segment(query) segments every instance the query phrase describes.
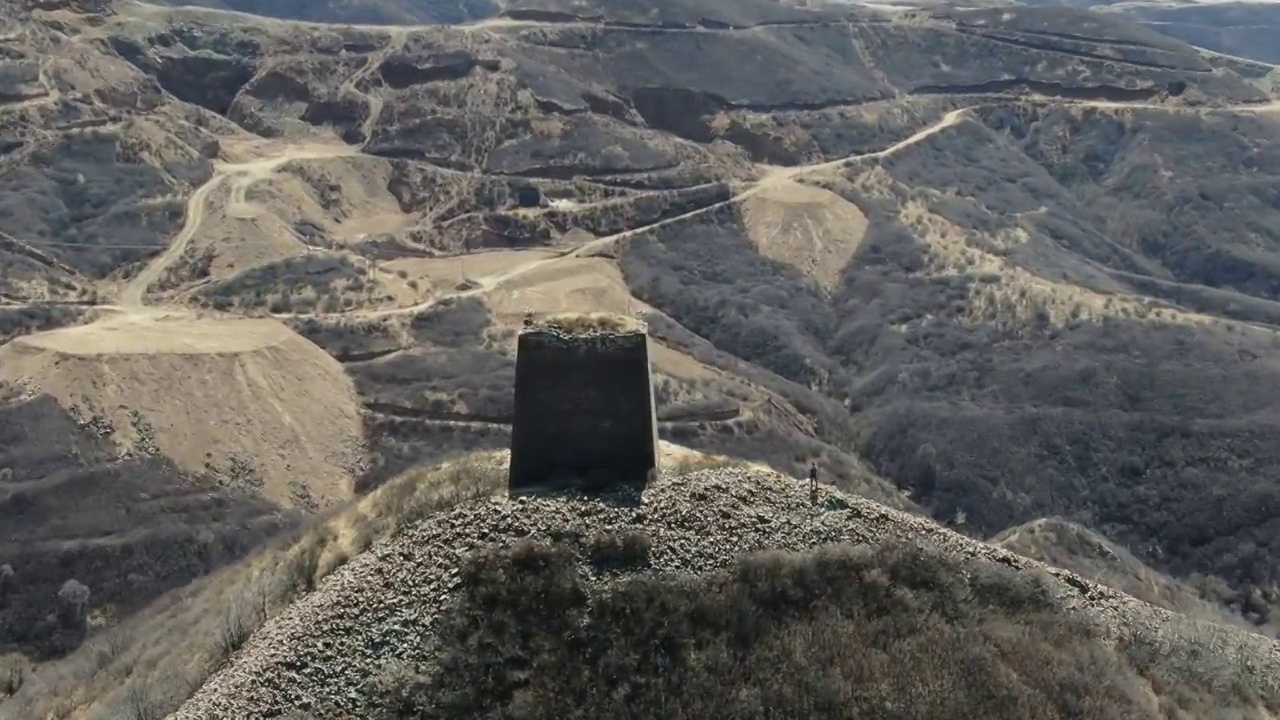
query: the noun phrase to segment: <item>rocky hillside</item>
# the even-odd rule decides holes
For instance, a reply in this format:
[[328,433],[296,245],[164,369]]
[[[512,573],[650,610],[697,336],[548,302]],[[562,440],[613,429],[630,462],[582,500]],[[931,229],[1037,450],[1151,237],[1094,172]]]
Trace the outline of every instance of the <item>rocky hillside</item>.
[[[1111,15],[1055,8],[887,11],[819,4],[525,0],[451,7],[449,17],[411,14],[406,3],[272,5],[284,19],[116,0],[33,0],[0,8],[0,369],[7,411],[55,429],[46,454],[0,428],[0,516],[6,528],[33,503],[59,504],[61,478],[144,466],[137,495],[81,480],[72,521],[52,527],[14,567],[16,577],[36,577],[30,566],[98,568],[75,577],[91,594],[69,617],[86,633],[117,621],[160,592],[246,551],[239,546],[206,554],[186,536],[171,547],[202,557],[130,596],[117,565],[94,561],[104,540],[124,548],[177,518],[189,528],[278,527],[377,487],[402,471],[459,452],[505,446],[510,430],[514,332],[525,310],[643,313],[650,322],[663,437],[796,473],[813,458],[839,487],[988,536],[1052,514],[1106,533],[1160,572],[1208,578],[1221,600],[1263,622],[1280,596],[1280,558],[1270,548],[1278,520],[1275,389],[1280,365],[1276,192],[1280,163],[1279,107],[1252,71]],[[34,613],[71,578],[52,573],[22,602]],[[79,512],[118,506],[138,531]],[[112,419],[108,440],[82,437],[95,415]],[[38,654],[30,641],[0,638],[3,648]],[[184,394],[181,410],[162,405],[164,389]],[[389,24],[359,27],[321,22],[353,19]]]
[[1054,518],[1047,518],[1011,528],[990,539],[992,544],[1052,566],[1069,570],[1087,579],[1119,590],[1156,606],[1192,617],[1215,622],[1226,622],[1255,629],[1274,636],[1274,627],[1268,627],[1258,613],[1265,610],[1260,598],[1248,598],[1241,609],[1244,615],[1228,612],[1219,603],[1205,600],[1205,595],[1213,596],[1210,588],[1197,588],[1159,573],[1135,557],[1128,550],[1077,524]]
[[[569,717],[598,717],[626,697],[629,712],[657,718],[656,708],[658,673],[668,678],[669,702],[715,717],[757,717],[740,695],[728,708],[699,695],[735,673],[704,666],[718,661],[715,635],[706,639],[710,608],[688,604],[700,578],[713,585],[721,572],[746,585],[739,601],[762,615],[722,629],[754,636],[745,646],[723,648],[776,679],[760,656],[770,633],[751,624],[776,624],[779,632],[803,633],[805,607],[817,612],[824,594],[869,614],[907,613],[913,601],[934,604],[941,627],[959,630],[969,622],[947,612],[972,613],[967,603],[996,603],[982,623],[1007,612],[1016,625],[1039,613],[1054,613],[1061,629],[1075,622],[1096,646],[1060,647],[1058,688],[1041,688],[1063,705],[1049,714],[1013,714],[1025,701],[979,697],[983,687],[971,683],[964,696],[947,698],[940,689],[912,699],[916,717],[929,717],[930,704],[952,702],[986,709],[985,717],[1162,717],[1127,676],[1163,684],[1176,678],[1183,695],[1164,704],[1197,715],[1259,705],[1280,711],[1280,652],[1272,642],[1248,632],[1193,621],[870,502],[824,489],[814,505],[794,479],[758,471],[718,469],[668,479],[647,490],[643,498],[505,498],[460,506],[416,526],[352,561],[251,638],[237,657],[172,717],[179,719],[276,716],[293,709],[318,717],[421,716],[470,717],[513,710],[536,698],[535,717],[556,717],[556,683],[590,683],[596,700],[564,703]],[[1126,649],[1108,670],[1080,667],[1102,683],[1085,702],[1091,713],[1067,713],[1065,669],[1084,660],[1074,656],[1117,642]],[[851,708],[868,707],[867,687],[889,681],[864,657],[865,684],[859,692],[819,672],[808,703],[844,692]],[[581,641],[607,643],[599,664],[577,662],[555,617],[588,634]],[[790,560],[772,554],[739,563],[738,557],[767,550],[803,552],[848,543],[862,549]],[[748,677],[731,681],[763,693],[763,708],[781,684]],[[868,585],[857,598],[846,597],[848,572],[862,564]],[[656,612],[674,624],[655,637],[634,626]],[[928,597],[925,588],[945,577],[955,597]],[[1012,644],[984,661],[996,667],[1024,650]],[[450,643],[478,639],[474,622],[486,617],[479,645],[466,650]],[[574,681],[567,663],[603,676]],[[586,612],[586,595],[596,604],[579,626],[572,613]],[[814,668],[819,647],[808,645],[806,666]],[[1240,688],[1240,697],[1219,694],[1225,685]],[[660,645],[646,653],[639,647],[644,637]],[[659,670],[665,662],[690,671],[685,673]],[[1009,693],[1032,695],[1033,690],[1010,687]]]
[[[19,393],[0,408],[0,559],[0,604],[0,676],[8,669],[3,656],[18,651],[34,660],[54,659],[79,646],[89,636],[146,607],[151,600],[229,562],[239,560],[265,540],[296,524],[298,517],[257,496],[230,488],[224,475],[184,472],[158,453],[125,453],[110,437],[116,430],[108,419],[85,408],[62,409],[50,395],[30,397]],[[88,589],[84,602],[68,600],[61,591],[72,582]]]
[[[1175,0],[1171,2],[1151,2],[1144,0],[1125,0],[1118,2],[1087,0],[1072,0],[1066,4],[1078,7],[1093,7],[1104,12],[1113,12],[1127,19],[1143,23],[1164,34],[1215,52],[1270,64],[1280,63],[1280,48],[1271,40],[1280,25],[1280,10],[1274,3],[1234,0],[1227,2],[1208,2]],[[1040,4],[1038,0],[1025,4]]]

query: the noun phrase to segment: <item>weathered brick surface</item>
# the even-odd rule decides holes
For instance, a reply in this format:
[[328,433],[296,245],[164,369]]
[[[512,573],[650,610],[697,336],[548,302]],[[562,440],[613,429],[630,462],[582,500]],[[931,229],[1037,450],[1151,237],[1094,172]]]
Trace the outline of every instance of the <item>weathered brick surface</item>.
[[571,335],[543,327],[523,331],[518,340],[515,391],[515,419],[512,433],[510,483],[512,493],[537,488],[575,487],[586,490],[601,490],[614,485],[643,486],[657,469],[657,435],[647,336],[644,332]]

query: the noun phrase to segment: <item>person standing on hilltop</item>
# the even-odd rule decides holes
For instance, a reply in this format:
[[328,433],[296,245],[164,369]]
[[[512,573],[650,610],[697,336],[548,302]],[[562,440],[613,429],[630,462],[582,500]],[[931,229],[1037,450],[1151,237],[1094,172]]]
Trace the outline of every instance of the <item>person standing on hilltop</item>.
[[815,462],[811,462],[809,469],[809,488],[812,495],[816,495],[817,490],[818,472],[818,468]]

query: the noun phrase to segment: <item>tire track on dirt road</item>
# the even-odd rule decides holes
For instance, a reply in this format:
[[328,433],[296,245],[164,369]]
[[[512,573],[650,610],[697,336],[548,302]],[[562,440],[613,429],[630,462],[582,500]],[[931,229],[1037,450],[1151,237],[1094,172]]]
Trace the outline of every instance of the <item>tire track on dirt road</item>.
[[121,289],[118,300],[120,307],[137,310],[146,306],[145,299],[146,291],[173,264],[180,258],[200,228],[207,211],[207,200],[218,187],[231,179],[232,191],[225,212],[233,216],[245,216],[247,190],[252,184],[270,177],[278,167],[293,160],[320,159],[355,155],[358,151],[351,146],[334,144],[313,144],[287,147],[278,154],[236,163],[215,162],[213,175],[193,193],[187,201],[183,226],[162,254],[154,259]]
[[[777,184],[789,181],[798,176],[832,170],[857,161],[885,157],[921,141],[958,123],[967,112],[967,108],[952,111],[933,124],[881,150],[849,156],[807,165],[772,168],[747,188],[727,199],[678,215],[587,242],[563,253],[531,261],[492,275],[476,278],[477,286],[465,290],[446,293],[408,307],[371,310],[361,310],[333,313],[334,317],[362,319],[374,319],[415,314],[431,308],[443,301],[474,296],[494,290],[502,283],[563,259],[580,258],[622,240],[729,206]],[[283,313],[271,315],[278,319],[314,316],[314,313]]]

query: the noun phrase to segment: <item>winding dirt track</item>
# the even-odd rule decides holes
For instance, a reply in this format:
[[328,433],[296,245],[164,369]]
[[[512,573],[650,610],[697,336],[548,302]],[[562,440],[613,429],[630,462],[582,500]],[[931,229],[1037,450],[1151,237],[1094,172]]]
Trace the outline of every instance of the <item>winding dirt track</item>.
[[412,29],[407,27],[385,29],[389,36],[386,46],[369,57],[365,65],[356,73],[343,83],[339,91],[339,96],[347,92],[364,96],[368,105],[368,113],[361,125],[362,136],[366,142],[372,135],[372,130],[383,109],[384,101],[381,96],[375,93],[367,93],[358,88],[361,82],[369,79],[387,59],[397,52],[403,49]]
[[[642,226],[592,240],[557,256],[538,258],[496,274],[476,278],[476,286],[466,290],[443,294],[414,305],[400,308],[348,311],[341,316],[367,319],[419,313],[444,300],[479,295],[494,290],[502,283],[562,259],[580,258],[641,234],[712,212],[720,208],[733,205],[754,195],[802,176],[819,175],[859,161],[882,159],[956,125],[966,117],[969,107],[950,111],[936,122],[881,150],[811,164],[786,167],[769,167],[760,178],[728,199]],[[1074,104],[1103,108],[1141,108],[1169,110],[1168,106],[1149,104],[1094,102],[1081,101]],[[1268,113],[1280,112],[1280,101],[1262,105],[1241,106],[1222,110]],[[279,319],[311,315],[307,313],[273,315]]]
[[[937,122],[882,150],[806,165],[770,168],[762,177],[728,199],[646,225],[592,240],[562,254],[536,259],[501,272],[476,279],[476,286],[465,290],[447,293],[408,307],[371,310],[357,310],[340,313],[344,317],[368,319],[418,313],[431,307],[444,300],[479,295],[496,289],[501,283],[563,259],[578,258],[628,238],[714,211],[719,208],[732,205],[755,194],[799,176],[832,170],[857,161],[884,157],[923,140],[959,122],[967,111],[962,109],[950,112]],[[309,313],[280,313],[272,316],[280,319],[312,315]]]
[[967,108],[949,112],[937,122],[882,150],[859,154],[813,164],[784,167],[769,167],[763,175],[746,189],[725,200],[669,218],[591,241],[568,254],[573,257],[579,257],[631,237],[713,211],[722,207],[730,206],[756,194],[804,175],[820,174],[858,161],[883,158],[921,141],[958,123],[967,112]]
[[[195,190],[187,202],[184,225],[166,249],[120,289],[117,306],[127,311],[138,311],[146,306],[146,290],[179,261],[200,228],[220,187],[230,185],[223,212],[230,217],[251,218],[263,212],[246,199],[252,184],[269,177],[280,166],[292,160],[356,155],[360,148],[336,142],[332,144],[315,143],[284,145],[259,141],[248,148],[251,159],[238,162],[218,161],[209,180]],[[764,167],[762,176],[728,199],[649,224],[586,242],[559,257],[542,257],[493,275],[477,278],[477,287],[445,294],[411,306],[395,309],[355,310],[342,314],[367,318],[417,313],[446,298],[481,294],[495,289],[500,283],[563,258],[580,258],[641,234],[712,212],[768,190],[783,192],[781,187],[801,176],[820,174],[859,161],[883,158],[957,124],[965,117],[966,109],[950,111],[937,122],[882,150],[806,165],[787,167]],[[367,140],[384,106],[381,96],[361,89],[388,58],[404,48],[412,33],[440,29],[430,25],[360,25],[362,29],[386,34],[386,45],[369,55],[364,65],[341,84],[342,91],[365,97],[369,112],[361,127]],[[139,16],[195,15],[319,29],[333,28],[333,24],[272,18],[219,9],[158,6],[142,0],[121,0],[121,13]],[[1280,113],[1280,100],[1266,104],[1216,108],[1184,108],[1153,103],[1055,100],[1066,104],[1115,109],[1147,109],[1181,112],[1227,112]],[[587,21],[563,23],[496,17],[451,27],[460,31],[499,31],[512,28],[596,24]],[[49,96],[34,101],[43,102],[56,95],[51,87]],[[690,31],[710,31],[702,27]]]
[[169,267],[180,258],[199,229],[208,210],[208,200],[220,185],[231,179],[231,191],[226,210],[231,215],[242,217],[251,216],[254,211],[247,201],[247,191],[254,183],[267,178],[280,166],[294,160],[319,159],[354,155],[358,150],[345,144],[313,144],[287,146],[278,154],[237,163],[215,162],[214,172],[210,179],[196,189],[187,202],[183,227],[163,253],[152,261],[123,287],[118,298],[118,304],[125,309],[144,307],[147,288],[160,278]]
[[[216,163],[213,175],[187,199],[184,225],[165,251],[122,287],[117,303],[98,307],[146,314],[146,290],[179,260],[200,228],[218,188],[229,183],[230,191],[224,211],[233,216],[250,216],[255,212],[246,199],[248,189],[256,182],[267,179],[280,166],[293,160],[317,159],[358,155],[360,148],[340,143],[311,143],[270,147],[274,143],[254,142],[241,146],[232,143],[229,149],[258,156],[246,161]],[[856,162],[884,158],[958,124],[968,113],[968,107],[949,112],[936,122],[881,150],[805,165],[785,167],[765,167],[761,177],[727,199],[645,225],[586,242],[560,255],[539,258],[492,275],[475,278],[477,286],[464,290],[446,293],[417,304],[400,308],[347,311],[340,315],[368,319],[419,313],[446,299],[473,296],[492,291],[504,282],[562,259],[584,257],[641,234],[712,212],[801,177],[822,174]],[[1127,108],[1171,110],[1167,105],[1096,101],[1080,101],[1071,104],[1110,109]],[[1227,112],[1280,113],[1280,100],[1272,103],[1215,109]],[[371,62],[344,84],[354,88],[359,79],[372,73],[377,63]],[[315,313],[273,313],[276,318],[306,317]],[[388,54],[400,45],[394,41],[379,53]]]
[[174,238],[166,250],[151,262],[122,288],[118,299],[119,305],[128,308],[140,308],[144,306],[144,298],[147,288],[157,280],[168,267],[180,257],[203,220],[208,196],[218,187],[225,178],[225,174],[215,170],[214,177],[196,190],[187,201],[183,228]]

